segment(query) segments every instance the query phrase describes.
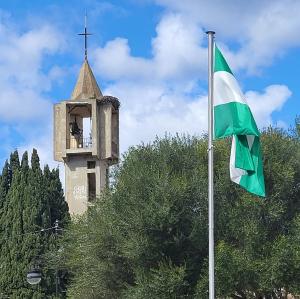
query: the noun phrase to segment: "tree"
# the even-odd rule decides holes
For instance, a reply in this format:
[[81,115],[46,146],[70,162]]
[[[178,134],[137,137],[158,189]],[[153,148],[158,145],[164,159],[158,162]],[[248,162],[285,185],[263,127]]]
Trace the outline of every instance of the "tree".
[[[0,262],[2,266],[2,270],[0,274],[0,294],[14,298],[52,298],[55,291],[55,287],[53,270],[49,270],[43,259],[44,254],[50,249],[57,245],[57,241],[54,237],[53,230],[49,229],[54,225],[54,217],[59,220],[61,226],[65,225],[69,218],[67,205],[64,201],[62,188],[60,184],[57,170],[50,171],[47,165],[43,173],[41,169],[38,154],[34,148],[31,158],[31,167],[29,167],[27,151],[25,152],[20,163],[17,150],[11,155],[10,164],[6,163],[3,170],[0,187],[1,194],[4,194],[5,199],[1,212],[1,222],[3,230],[0,237],[0,246],[1,251]],[[26,280],[26,274],[36,263],[42,269],[43,277],[39,289],[31,287]],[[7,169],[9,169],[9,181],[7,178]]]
[[297,137],[300,138],[300,116],[297,116],[295,120],[295,129]]
[[[259,298],[264,296],[268,298],[277,298],[275,294],[280,293],[282,289],[295,293],[299,292],[300,278],[299,258],[300,242],[296,242],[299,237],[299,231],[294,230],[295,222],[299,217],[300,207],[299,199],[300,191],[300,145],[298,139],[279,129],[268,128],[264,133],[262,139],[264,158],[264,170],[267,195],[266,199],[260,199],[239,190],[236,197],[228,197],[227,201],[231,202],[232,207],[224,210],[224,206],[217,195],[216,201],[220,202],[217,207],[217,223],[222,223],[223,231],[217,228],[217,232],[222,232],[217,236],[216,259],[216,273],[218,294],[225,296],[244,298]],[[198,294],[203,294],[207,289],[206,268],[199,282]]]
[[[114,185],[111,190],[107,190],[88,212],[72,224],[64,239],[64,258],[71,273],[71,282],[67,294],[73,298],[208,298],[208,266],[207,195],[207,139],[174,136],[158,139],[152,143],[131,148],[125,156],[123,162],[114,174]],[[217,141],[215,145],[216,271],[217,295],[223,298],[260,298],[264,296],[270,298],[283,289],[294,293],[299,292],[300,279],[299,264],[300,160],[300,145],[297,137],[282,130],[270,128],[263,132],[262,141],[267,195],[266,199],[255,197],[230,181],[228,168],[230,149],[230,140]]]

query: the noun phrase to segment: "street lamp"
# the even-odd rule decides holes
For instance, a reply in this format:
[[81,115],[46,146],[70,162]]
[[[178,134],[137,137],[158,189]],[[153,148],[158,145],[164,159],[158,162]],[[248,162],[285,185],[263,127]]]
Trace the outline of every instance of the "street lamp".
[[32,285],[35,285],[40,283],[42,276],[41,272],[38,268],[34,268],[28,272],[27,275],[27,282]]
[[[39,268],[36,263],[35,263],[33,267],[27,274],[26,279],[27,277],[27,282],[31,285],[36,285],[40,283],[42,276],[41,272]],[[43,229],[39,230],[42,232],[54,230],[54,233],[57,238],[59,231],[63,231],[62,230],[59,226],[59,222],[60,221],[56,220],[53,227]],[[58,269],[56,269],[55,274],[55,281],[56,297],[58,297],[59,286],[59,282]]]

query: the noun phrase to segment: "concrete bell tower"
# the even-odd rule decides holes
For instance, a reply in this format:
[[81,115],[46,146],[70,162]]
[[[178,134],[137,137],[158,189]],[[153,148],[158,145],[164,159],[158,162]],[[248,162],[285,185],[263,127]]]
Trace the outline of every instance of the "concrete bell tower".
[[[65,168],[65,194],[69,207],[70,213],[74,215],[82,214],[86,211],[88,206],[102,190],[106,187],[108,179],[108,167],[119,162],[119,108],[120,104],[117,98],[110,96],[103,96],[88,62],[86,48],[85,46],[85,58],[79,74],[78,79],[70,99],[66,100],[54,105],[54,160],[64,162]],[[86,47],[86,41],[87,33],[85,27],[85,45]]]

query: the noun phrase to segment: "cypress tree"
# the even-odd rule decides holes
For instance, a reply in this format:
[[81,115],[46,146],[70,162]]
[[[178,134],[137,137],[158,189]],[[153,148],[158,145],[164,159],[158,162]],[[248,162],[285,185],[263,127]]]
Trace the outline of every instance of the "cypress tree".
[[[1,177],[0,186],[0,193],[1,199],[3,199],[5,198],[8,191],[10,187],[10,182],[9,177],[10,179],[9,172],[10,174],[9,164],[7,160],[6,160],[5,164],[3,168]],[[1,204],[0,208],[2,208],[3,204],[3,202],[1,202]]]
[[3,217],[5,205],[6,197],[11,184],[10,179],[10,167],[8,162],[7,159],[3,168],[2,173],[0,180],[0,231],[2,235],[3,229],[3,223],[4,219]]
[[21,169],[25,171],[28,171],[29,167],[28,157],[28,153],[29,152],[25,151],[22,157],[21,164]]
[[18,170],[20,168],[20,164],[19,155],[17,150],[15,150],[12,154],[11,152],[10,159],[10,166],[12,173],[16,170]]
[[[6,204],[7,194],[10,187],[11,176],[10,167],[8,162],[7,159],[3,168],[0,183],[0,263],[2,266],[2,270],[5,265],[3,262],[7,257],[6,252],[6,231],[5,227],[6,223],[5,218],[5,214]],[[2,289],[4,277],[4,276],[1,272],[0,277],[0,293],[2,297]]]
[[11,182],[10,181],[10,168],[7,159],[3,168],[2,173],[0,180],[0,231],[2,235],[3,229],[3,220],[4,222],[3,216],[6,198],[8,191],[10,187]]
[[[61,182],[59,176],[59,168],[55,168],[50,173],[49,167],[47,166],[45,167],[49,169],[50,175],[47,180],[48,184],[47,189],[47,194],[50,194],[49,201],[51,209],[51,220],[53,224],[57,219],[64,227],[70,220],[70,217],[68,211],[68,206],[66,201],[65,200]],[[46,168],[45,171],[45,177],[47,178],[46,172]]]
[[[3,224],[4,218],[3,218],[5,203],[7,194],[10,187],[10,173],[9,164],[7,159],[3,168],[2,174],[0,180],[0,243],[1,241],[1,237],[3,233],[4,229],[4,225]],[[0,245],[1,247],[1,242]]]
[[35,149],[33,149],[33,152],[31,158],[31,167],[33,171],[38,171],[42,170],[40,168],[40,162],[39,157],[37,153],[37,150]]
[[4,270],[1,276],[0,284],[2,293],[7,294],[8,286],[11,292],[12,291],[20,286],[19,281],[21,277],[20,266],[23,267],[18,262],[20,258],[19,253],[20,253],[19,249],[22,242],[23,225],[22,212],[23,208],[22,204],[23,189],[26,184],[25,179],[20,170],[19,156],[17,151],[16,151],[10,155],[9,174],[10,187],[7,193],[4,205],[2,211],[2,217],[1,222],[3,230],[1,246],[1,263]]
[[[47,165],[43,171],[41,170],[39,157],[35,148],[31,157],[31,168],[29,165],[28,153],[25,152],[20,163],[18,152],[16,151],[11,154],[10,159],[4,166],[0,182],[0,199],[3,204],[0,209],[1,217],[1,223],[0,246],[1,251],[0,262],[2,269],[0,276],[0,298],[7,296],[11,298],[33,298],[37,299],[42,298],[52,298],[55,293],[55,278],[54,271],[47,266],[47,262],[44,258],[44,254],[51,248],[56,246],[57,241],[54,235],[53,227],[55,219],[61,220],[60,226],[68,220],[68,209],[64,200],[63,191],[59,180],[58,171],[56,170],[51,171]],[[35,265],[39,266],[42,272],[42,280],[39,286],[32,286],[27,283],[26,278],[26,274]]]
[[[60,227],[66,227],[70,220],[70,217],[68,211],[68,206],[65,200],[61,183],[59,177],[59,169],[57,168],[51,171],[47,164],[44,168],[44,179],[46,191],[47,201],[49,205],[50,209],[50,220],[53,225],[57,220]],[[48,247],[45,251],[46,253],[45,258],[48,262],[44,269],[47,273],[47,277],[49,278],[49,286],[47,289],[49,294],[55,291],[55,281],[57,275],[58,279],[58,288],[59,292],[65,289],[65,270],[61,268],[63,263],[59,260],[59,250],[61,249],[58,244],[60,237],[62,231],[60,230],[52,234],[49,239],[47,243]]]

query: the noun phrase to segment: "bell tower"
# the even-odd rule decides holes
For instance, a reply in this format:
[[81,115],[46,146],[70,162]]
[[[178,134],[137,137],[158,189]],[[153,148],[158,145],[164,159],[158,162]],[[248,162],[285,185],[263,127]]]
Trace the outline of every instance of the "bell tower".
[[62,101],[54,105],[54,160],[64,162],[65,168],[65,194],[69,207],[70,213],[74,215],[82,214],[86,211],[88,206],[101,192],[106,187],[108,179],[108,170],[109,166],[118,163],[119,153],[119,108],[120,104],[117,98],[110,96],[103,96],[94,76],[88,61],[87,56],[86,39],[88,34],[85,26],[85,33],[80,35],[85,35],[85,58],[82,66],[80,70],[78,79],[70,99]]

